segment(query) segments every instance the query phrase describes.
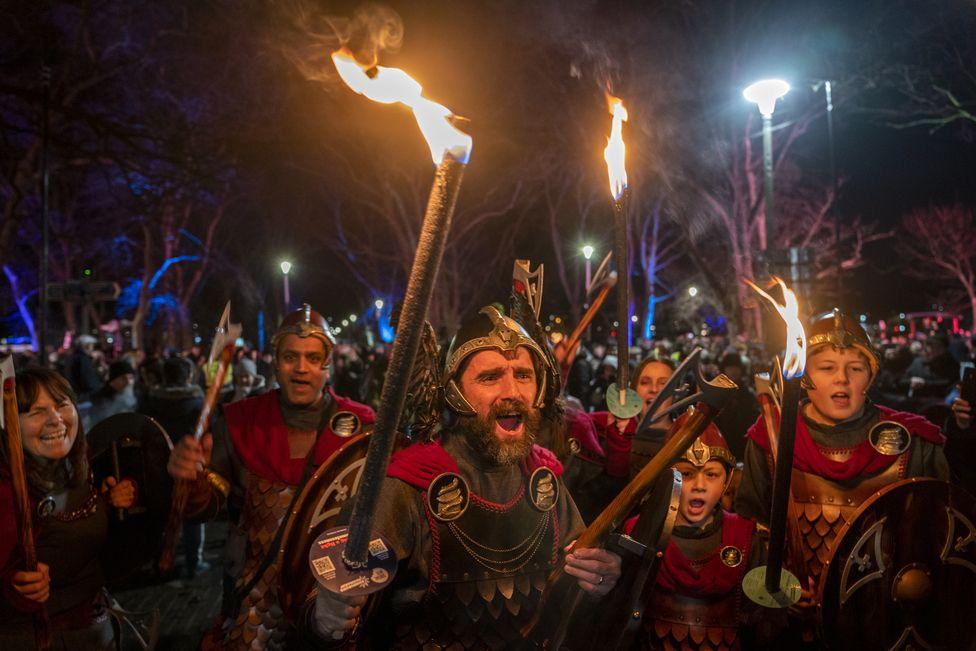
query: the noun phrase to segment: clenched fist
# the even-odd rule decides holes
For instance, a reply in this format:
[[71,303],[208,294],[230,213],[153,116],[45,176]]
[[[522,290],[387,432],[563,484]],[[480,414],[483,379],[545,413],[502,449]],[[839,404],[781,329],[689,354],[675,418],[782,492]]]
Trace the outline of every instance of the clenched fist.
[[317,586],[317,593],[314,612],[314,625],[317,633],[325,639],[340,640],[355,628],[363,606],[368,597],[347,597],[336,594]]
[[212,435],[208,432],[198,441],[189,435],[182,438],[171,452],[167,465],[167,471],[173,478],[191,481],[196,480],[210,462],[213,442]]
[[136,503],[137,497],[137,488],[135,482],[130,479],[124,479],[120,482],[113,477],[109,476],[102,482],[101,491],[103,494],[107,494],[107,498],[112,506],[119,509],[127,509],[132,507]]
[[20,571],[13,574],[12,579],[12,587],[21,598],[36,604],[43,604],[50,598],[50,578],[48,565],[38,562],[36,571]]

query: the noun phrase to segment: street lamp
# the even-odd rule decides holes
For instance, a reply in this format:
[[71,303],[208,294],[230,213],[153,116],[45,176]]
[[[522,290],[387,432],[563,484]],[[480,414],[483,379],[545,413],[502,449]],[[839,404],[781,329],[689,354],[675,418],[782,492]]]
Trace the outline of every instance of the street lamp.
[[764,206],[764,217],[762,226],[759,231],[760,237],[760,250],[767,251],[769,239],[775,236],[775,224],[773,190],[772,133],[772,118],[776,102],[791,89],[787,82],[776,79],[769,79],[756,82],[747,87],[743,92],[744,99],[757,104],[763,119],[763,154],[765,183]]
[[289,273],[293,264],[286,260],[280,263],[280,268],[283,275],[283,291],[284,297],[285,313],[289,312],[290,303]]
[[587,244],[582,247],[581,251],[585,259],[585,292],[588,292],[591,282],[591,258],[594,252],[594,246]]
[[690,286],[687,291],[688,291],[688,295],[693,298],[697,296],[699,289],[695,286]]

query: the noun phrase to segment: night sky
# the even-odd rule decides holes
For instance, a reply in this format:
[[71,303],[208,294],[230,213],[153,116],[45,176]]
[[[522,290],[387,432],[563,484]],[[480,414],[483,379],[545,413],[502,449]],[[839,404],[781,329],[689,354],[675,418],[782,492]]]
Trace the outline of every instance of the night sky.
[[[786,123],[823,100],[812,88],[816,79],[834,78],[836,171],[844,181],[836,211],[842,220],[860,216],[887,231],[911,208],[954,202],[975,204],[973,124],[955,123],[930,134],[926,128],[894,129],[885,123],[902,120],[884,112],[904,107],[904,99],[888,84],[887,72],[907,64],[929,72],[973,103],[976,87],[964,72],[976,70],[968,26],[976,26],[976,5],[956,0],[947,2],[687,2],[678,7],[669,2],[389,2],[402,17],[405,37],[399,52],[382,54],[382,64],[405,68],[424,84],[425,94],[470,119],[475,148],[460,205],[491,188],[491,180],[542,153],[585,160],[590,183],[606,183],[601,153],[608,123],[602,92],[608,78],[619,95],[636,97],[628,129],[641,129],[648,166],[636,174],[673,188],[671,177],[711,162],[690,160],[701,137],[692,132],[705,123],[744,124],[755,108],[741,99],[741,88],[758,77],[775,74],[791,81],[795,90],[777,107],[776,121]],[[213,129],[213,151],[231,152],[244,193],[218,238],[229,273],[213,272],[190,304],[195,317],[234,294],[250,319],[261,306],[281,305],[279,260],[286,255],[294,264],[292,300],[309,300],[333,317],[364,310],[375,298],[322,244],[332,233],[326,216],[333,199],[342,205],[349,184],[333,173],[335,152],[352,162],[373,159],[405,173],[425,174],[426,150],[408,113],[372,104],[340,87],[334,77],[309,81],[281,54],[295,31],[283,27],[296,3],[188,4],[191,38],[173,45],[176,56],[159,64],[187,75],[186,97],[217,95],[223,111],[218,118],[240,126]],[[877,317],[929,307],[943,289],[903,274],[904,266],[891,240],[869,246],[866,265],[847,275],[842,305]],[[523,215],[508,263],[478,270],[470,291],[484,302],[505,297],[512,257],[528,257],[551,264],[553,251],[536,215]],[[805,175],[822,181],[828,177],[826,122],[821,113],[789,154]],[[505,215],[485,229],[485,245],[500,241],[514,219]],[[610,212],[607,204],[605,230],[592,225],[588,238],[604,251],[610,240]],[[318,3],[319,10],[334,16],[350,16],[359,2]],[[674,285],[695,274],[684,260],[669,272]],[[255,290],[242,299],[232,275],[246,274]],[[9,288],[0,287],[0,313],[16,312]],[[568,307],[558,294],[550,294],[545,306],[558,313]],[[242,25],[239,37],[219,38],[228,22]],[[532,189],[521,196],[517,210],[532,212]],[[961,63],[949,61],[944,44],[960,48]],[[721,59],[722,48],[735,46],[735,62]],[[6,89],[18,83],[8,60]],[[565,241],[570,258],[580,242]],[[9,317],[0,328],[21,329]],[[135,3],[132,11],[149,11],[147,4]],[[18,261],[30,267],[29,254]],[[3,10],[22,19],[17,9]]]

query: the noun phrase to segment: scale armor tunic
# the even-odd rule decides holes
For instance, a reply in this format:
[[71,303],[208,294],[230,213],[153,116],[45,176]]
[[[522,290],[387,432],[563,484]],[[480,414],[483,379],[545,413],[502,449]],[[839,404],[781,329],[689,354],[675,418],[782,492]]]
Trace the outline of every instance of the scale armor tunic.
[[397,628],[398,645],[405,649],[457,648],[470,649],[503,649],[516,647],[522,642],[519,629],[530,621],[541,599],[548,575],[558,557],[558,523],[555,516],[557,481],[550,469],[542,468],[536,471],[544,476],[533,484],[529,476],[521,489],[508,504],[497,504],[468,493],[459,475],[440,476],[423,495],[433,540],[430,585],[426,598],[413,615],[400,618]]
[[[855,486],[847,487],[819,476],[794,469],[792,473],[791,490],[795,506],[792,516],[798,521],[798,530],[802,539],[803,563],[802,568],[808,576],[818,581],[825,565],[831,558],[837,536],[844,525],[852,520],[860,505],[883,487],[905,477],[910,450],[903,453],[884,471],[874,476],[861,479]],[[824,455],[839,460],[843,458],[845,450],[820,449]]]

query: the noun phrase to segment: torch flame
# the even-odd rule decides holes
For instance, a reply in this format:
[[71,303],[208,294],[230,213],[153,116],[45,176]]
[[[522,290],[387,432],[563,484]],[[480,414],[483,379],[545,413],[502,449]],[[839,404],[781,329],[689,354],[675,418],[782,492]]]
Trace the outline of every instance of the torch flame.
[[472,138],[454,127],[450,120],[454,115],[449,109],[422,96],[422,86],[401,69],[376,66],[374,75],[368,74],[345,47],[332,53],[332,59],[341,78],[353,91],[377,102],[389,104],[401,102],[412,110],[422,133],[429,147],[435,165],[439,165],[446,154],[464,164],[468,162],[472,146]]
[[604,151],[604,157],[607,164],[611,193],[614,199],[619,201],[628,184],[625,162],[626,149],[622,135],[622,123],[628,120],[628,111],[623,105],[622,100],[608,95],[607,98],[609,111],[612,116],[612,122],[611,131],[607,146]]
[[781,287],[784,297],[784,305],[780,305],[765,291],[747,279],[745,282],[754,290],[769,302],[777,311],[786,324],[787,329],[786,344],[783,365],[783,374],[786,379],[792,379],[800,377],[804,374],[806,362],[806,337],[802,322],[799,317],[799,307],[795,293],[787,287],[782,279],[774,276],[772,280]]

